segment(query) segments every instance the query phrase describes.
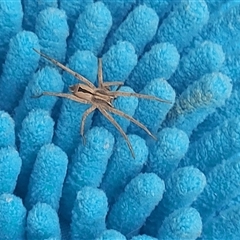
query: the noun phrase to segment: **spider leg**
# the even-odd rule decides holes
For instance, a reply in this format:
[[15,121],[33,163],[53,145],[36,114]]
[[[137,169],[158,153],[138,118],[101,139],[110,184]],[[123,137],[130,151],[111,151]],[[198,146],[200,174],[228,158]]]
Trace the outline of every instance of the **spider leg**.
[[102,86],[107,88],[111,86],[117,86],[116,92],[117,91],[121,88],[120,87],[124,85],[124,82],[116,81],[112,82],[103,82]]
[[117,90],[115,91],[118,91],[121,86],[125,84],[124,83],[119,81],[107,82],[103,82],[103,78],[102,65],[102,60],[100,57],[98,60],[98,87],[101,88],[105,88],[109,89],[110,86],[117,86]]
[[38,98],[44,95],[51,96],[59,97],[64,98],[70,99],[74,101],[86,104],[88,104],[90,103],[86,100],[80,98],[71,94],[64,93],[50,92],[43,92],[43,93],[37,96],[33,96],[34,98]]
[[124,85],[124,82],[122,85],[118,85],[116,90],[114,91],[119,91],[120,88],[122,88],[120,87]]
[[162,99],[151,95],[148,95],[136,93],[125,92],[117,91],[112,91],[111,93],[115,95],[116,97],[119,96],[133,96],[139,98],[147,99],[151,100],[155,100],[160,102],[169,103],[167,104],[172,104],[172,102],[167,100]]
[[111,88],[109,87],[113,86],[117,86],[116,90],[114,91],[118,91],[121,87],[122,85],[123,87],[124,83],[119,81],[116,81],[112,82],[103,82],[102,87],[106,90],[108,91],[107,94],[113,96],[115,98],[113,94],[111,94]]
[[103,80],[102,65],[102,60],[100,57],[98,60],[98,87],[101,88],[103,87]]
[[93,112],[96,108],[97,107],[93,105],[85,111],[82,117],[81,128],[81,137],[82,135],[84,146],[85,144],[84,129],[85,121],[89,114]]
[[128,138],[126,134],[120,126],[114,119],[106,110],[106,109],[103,108],[98,106],[98,110],[113,124],[123,137],[124,138],[133,157],[134,159],[135,157],[135,156],[131,143],[130,143]]
[[102,60],[100,57],[98,60],[98,87],[101,88],[105,87],[107,88],[111,86],[118,86],[118,88],[119,90],[119,86],[125,85],[124,84],[124,83],[119,81],[107,82],[103,82],[103,78],[102,65]]
[[119,110],[114,108],[108,107],[107,110],[115,114],[125,118],[129,120],[141,128],[147,133],[154,139],[157,140],[157,139],[144,125],[129,115]]
[[90,81],[81,75],[77,73],[71,69],[65,66],[56,60],[52,58],[45,54],[44,54],[33,48],[33,50],[51,62],[65,71],[72,75],[76,78],[84,83],[90,87],[93,88],[95,87]]

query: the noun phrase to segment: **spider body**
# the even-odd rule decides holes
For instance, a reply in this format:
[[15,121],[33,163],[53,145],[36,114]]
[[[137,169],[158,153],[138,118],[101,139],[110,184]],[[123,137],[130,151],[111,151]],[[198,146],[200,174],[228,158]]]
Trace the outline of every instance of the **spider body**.
[[86,85],[82,84],[77,84],[69,87],[69,90],[72,94],[80,99],[88,101],[90,105],[92,102],[102,104],[107,104],[108,106],[113,107],[112,102],[114,99],[114,97],[112,96],[107,95],[106,91],[102,89],[98,89],[98,88],[93,89]]
[[[123,117],[129,120],[147,132],[150,136],[156,140],[156,137],[141,123],[132,117],[119,110],[114,108],[113,102],[117,97],[122,96],[133,96],[139,98],[143,98],[151,100],[154,100],[166,103],[171,103],[171,102],[152,96],[142,94],[125,92],[118,91],[123,84],[123,82],[103,82],[102,71],[102,63],[101,59],[98,59],[98,87],[95,87],[90,81],[74,71],[55,60],[44,54],[34,49],[36,52],[76,78],[83,83],[76,84],[69,87],[69,93],[44,92],[40,95],[36,97],[40,97],[44,95],[67,98],[80,103],[87,104],[91,105],[84,113],[82,117],[81,128],[80,132],[84,141],[84,126],[86,118],[96,109],[97,109],[114,125],[124,138],[132,154],[133,158],[135,158],[134,152],[131,143],[130,143],[126,134],[121,127],[115,120],[109,112]],[[111,91],[110,88],[112,86],[117,86],[117,91]]]

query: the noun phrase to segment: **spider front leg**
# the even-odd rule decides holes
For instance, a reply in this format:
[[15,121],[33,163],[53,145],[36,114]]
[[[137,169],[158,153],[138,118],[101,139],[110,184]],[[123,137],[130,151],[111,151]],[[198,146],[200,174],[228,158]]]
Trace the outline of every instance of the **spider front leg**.
[[116,89],[119,89],[122,85],[123,87],[124,83],[119,81],[107,82],[103,82],[103,78],[102,65],[102,60],[100,57],[98,60],[98,87],[101,88],[107,88],[107,89],[112,86],[117,86],[118,88]]
[[102,60],[100,57],[98,60],[98,86],[99,88],[103,88],[103,80],[102,65]]
[[105,82],[103,83],[103,87],[107,87],[107,88],[111,86],[117,86],[117,90],[116,91],[122,86],[124,85],[124,83],[119,81],[116,81],[112,82]]
[[117,86],[116,92],[117,91],[121,88],[120,87],[124,85],[124,83],[120,81],[104,82],[103,81],[102,63],[102,59],[100,57],[98,60],[98,88],[104,88],[108,90],[109,91],[110,91],[110,87],[113,86]]
[[65,66],[56,60],[41,52],[40,52],[37,50],[33,48],[33,50],[43,57],[45,58],[63,70],[67,72],[75,77],[80,81],[84,83],[89,86],[89,87],[94,88],[94,85],[87,79],[81,75],[77,73],[71,69]]
[[131,96],[144,99],[153,100],[169,104],[172,104],[172,102],[167,100],[163,99],[150,95],[135,93],[128,92],[112,91],[111,93],[117,97],[122,96],[127,96],[131,97]]

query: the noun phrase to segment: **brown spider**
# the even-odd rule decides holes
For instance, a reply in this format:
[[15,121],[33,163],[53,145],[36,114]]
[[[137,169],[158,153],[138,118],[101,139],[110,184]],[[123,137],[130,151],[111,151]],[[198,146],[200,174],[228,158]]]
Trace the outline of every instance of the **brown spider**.
[[[90,81],[59,62],[44,54],[35,49],[33,50],[65,71],[72,75],[83,83],[72,85],[68,88],[71,93],[68,93],[44,92],[36,97],[40,97],[44,95],[66,98],[70,99],[74,101],[86,104],[91,104],[91,107],[86,110],[82,116],[81,129],[80,133],[84,141],[84,127],[85,121],[89,114],[93,112],[97,108],[117,129],[125,139],[134,159],[135,157],[134,152],[131,144],[126,134],[120,126],[108,112],[110,112],[123,117],[129,120],[147,132],[150,136],[156,140],[156,137],[141,123],[132,117],[119,110],[114,108],[113,104],[113,100],[120,96],[133,96],[139,98],[143,98],[153,100],[155,100],[166,103],[172,103],[169,101],[165,100],[152,96],[142,94],[125,92],[117,91],[123,84],[123,82],[103,82],[102,71],[102,62],[100,58],[98,60],[98,87],[96,87]],[[118,89],[115,91],[110,91],[110,86],[118,86]]]

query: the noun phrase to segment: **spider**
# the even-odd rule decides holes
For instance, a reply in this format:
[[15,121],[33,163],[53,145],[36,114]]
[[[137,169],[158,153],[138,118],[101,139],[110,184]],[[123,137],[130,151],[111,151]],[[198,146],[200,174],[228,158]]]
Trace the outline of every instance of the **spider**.
[[[118,91],[123,84],[123,82],[113,81],[115,82],[103,82],[102,65],[102,61],[100,57],[98,60],[98,87],[97,87],[87,79],[81,75],[75,72],[71,69],[65,66],[56,60],[52,58],[47,55],[42,53],[35,49],[32,49],[37,53],[65,71],[77,78],[81,83],[69,86],[70,93],[44,92],[39,95],[34,97],[40,97],[44,95],[59,97],[70,99],[77,102],[85,104],[91,104],[91,107],[87,109],[84,113],[82,117],[80,133],[84,141],[84,127],[86,119],[96,108],[113,124],[123,137],[125,140],[131,153],[133,158],[135,158],[133,148],[126,134],[121,127],[109,113],[109,112],[123,117],[129,120],[141,128],[147,133],[154,139],[156,140],[156,137],[141,123],[132,117],[121,111],[115,108],[114,109],[113,100],[120,96],[133,96],[138,98],[142,98],[152,100],[156,100],[162,102],[171,104],[171,102],[166,100],[161,99],[154,96],[147,95],[136,93],[124,92]],[[115,86],[118,88],[114,91],[111,91],[109,87]]]

